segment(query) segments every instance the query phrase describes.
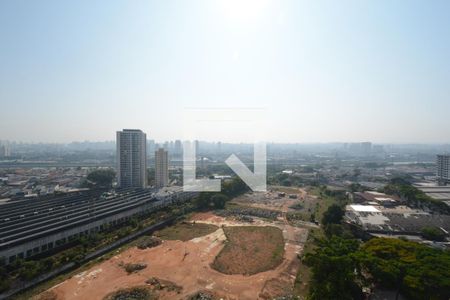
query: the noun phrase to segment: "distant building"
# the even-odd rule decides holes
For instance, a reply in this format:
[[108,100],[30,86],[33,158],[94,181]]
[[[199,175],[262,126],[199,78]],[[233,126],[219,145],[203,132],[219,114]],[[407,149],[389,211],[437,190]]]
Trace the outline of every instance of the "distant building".
[[400,204],[401,202],[400,198],[396,196],[392,195],[386,195],[386,194],[373,191],[367,191],[365,192],[357,192],[353,193],[353,202],[356,203],[370,205],[380,205],[386,207],[392,207]]
[[149,157],[153,157],[153,156],[155,152],[156,148],[155,140],[151,139],[153,140],[148,140],[147,143],[147,152],[149,156]]
[[448,155],[437,155],[437,179],[439,183],[441,183],[445,184],[450,182],[450,155],[446,154]]
[[162,148],[159,148],[155,153],[155,186],[158,188],[164,187],[168,185],[168,152]]
[[140,130],[134,129],[125,129],[122,131],[117,131],[117,164],[118,186],[123,188],[128,187],[138,187],[145,188],[147,184],[147,171],[146,148],[147,144],[146,139],[146,134]]
[[372,150],[372,143],[370,142],[365,142],[361,143],[361,150],[363,155],[370,155]]
[[174,146],[174,157],[178,158],[182,158],[183,153],[182,144],[180,140],[176,140]]
[[4,145],[0,145],[0,157],[9,157],[11,156],[11,152],[10,147],[7,143],[2,144]]

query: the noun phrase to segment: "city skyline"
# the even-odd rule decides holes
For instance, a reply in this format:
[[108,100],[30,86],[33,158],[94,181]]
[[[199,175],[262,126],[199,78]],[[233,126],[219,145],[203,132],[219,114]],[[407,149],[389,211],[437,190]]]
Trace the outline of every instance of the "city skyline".
[[[448,77],[450,68],[450,3],[436,0],[433,5],[417,1],[359,3],[347,0],[346,5],[329,1],[314,2],[254,0],[242,1],[218,1],[110,2],[68,4],[49,1],[30,3],[12,1],[0,3],[0,36],[3,42],[0,51],[0,98],[2,102],[2,114],[0,120],[0,139],[36,142],[57,142],[113,140],[115,130],[122,128],[140,128],[156,140],[184,137],[180,122],[188,109],[248,108],[265,110],[267,126],[264,133],[268,142],[352,142],[368,140],[377,143],[450,143],[450,109]],[[236,127],[219,137],[211,129],[198,136],[198,140],[245,141],[249,135],[263,130],[255,126],[254,132],[245,134]]]

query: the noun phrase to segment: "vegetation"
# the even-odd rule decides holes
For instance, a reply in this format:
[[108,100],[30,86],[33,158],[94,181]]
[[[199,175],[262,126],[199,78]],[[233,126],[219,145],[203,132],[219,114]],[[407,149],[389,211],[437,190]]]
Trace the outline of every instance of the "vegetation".
[[218,227],[210,224],[196,223],[181,222],[173,226],[167,227],[155,233],[156,236],[162,239],[167,240],[176,240],[187,241],[197,237],[200,237],[211,233],[217,230]]
[[383,190],[386,194],[390,194],[397,195],[403,199],[407,201],[408,206],[427,209],[440,213],[446,214],[450,214],[450,207],[448,206],[442,201],[437,200],[430,197],[420,190],[411,185],[407,180],[400,178],[393,178],[389,184],[385,186]]
[[215,213],[220,216],[226,217],[231,216],[243,217],[244,216],[251,216],[263,218],[271,220],[276,220],[277,218],[281,213],[278,211],[271,210],[267,209],[248,207],[237,205],[231,205],[224,210],[217,210]]
[[282,232],[278,227],[240,226],[232,226],[223,228],[227,239],[224,247],[214,260],[212,267],[220,272],[227,274],[254,274],[272,269],[276,267],[282,262],[284,253],[284,241]]
[[97,169],[89,173],[87,177],[87,186],[91,188],[95,187],[96,188],[111,188],[112,186],[113,178],[114,180],[116,173],[115,175],[115,170],[107,168],[109,169]]
[[152,277],[147,280],[146,279],[146,283],[150,285],[153,290],[167,290],[165,291],[180,293],[183,288],[180,286],[170,281],[154,277]]
[[436,227],[424,227],[422,230],[422,236],[426,239],[434,241],[445,241],[446,234],[440,228]]
[[149,248],[155,247],[161,244],[162,241],[159,238],[151,236],[143,236],[136,241],[136,247],[142,250]]
[[338,224],[341,222],[344,215],[344,211],[340,206],[336,204],[332,204],[332,205],[328,207],[328,208],[323,215],[322,222],[325,225],[334,224]]
[[129,263],[125,264],[120,264],[120,266],[124,268],[125,271],[129,274],[134,273],[141,270],[145,269],[147,266],[147,264],[141,263]]
[[[363,244],[354,239],[350,231],[343,225],[335,223],[329,223],[323,226],[326,236],[315,240],[314,251],[308,252],[304,255],[303,263],[311,268],[311,276],[309,294],[309,299],[362,299],[362,287],[379,287],[397,291],[397,294],[401,293],[411,299],[448,299],[450,295],[450,252],[436,249],[417,243],[398,239],[374,238]],[[439,237],[436,228],[429,228],[424,232]]]
[[199,209],[221,209],[225,207],[225,203],[229,200],[227,196],[223,194],[219,193],[215,193],[213,194],[204,192],[199,195],[195,200],[195,203]]
[[448,299],[450,295],[450,253],[413,242],[397,239],[375,238],[365,243],[360,247],[356,240],[334,236],[318,243],[318,247],[314,253],[307,254],[304,260],[307,265],[311,267],[312,273],[311,285],[309,295],[311,299],[358,299],[362,297],[361,286],[365,285],[382,287],[382,288],[394,290],[405,295],[410,299]]
[[124,223],[119,224],[116,226],[105,226],[102,232],[95,233],[88,236],[80,236],[70,241],[66,244],[62,245],[59,252],[48,257],[38,257],[28,260],[17,259],[14,263],[2,267],[1,256],[0,259],[0,292],[8,290],[13,285],[22,281],[27,281],[71,262],[78,264],[82,262],[86,255],[103,247],[142,228],[175,216],[180,216],[184,213],[193,209],[192,203],[175,204],[157,211],[134,218]]
[[450,252],[436,249],[418,243],[397,239],[379,238],[375,238],[362,245],[360,252],[360,260],[362,265],[372,274],[374,282],[386,288],[394,288],[400,291],[411,299],[449,299],[450,295]]
[[362,294],[361,289],[356,283],[356,276],[355,271],[358,263],[356,258],[353,254],[359,247],[358,242],[354,240],[348,240],[336,237],[323,240],[318,243],[318,247],[315,252],[306,254],[304,261],[311,268],[312,272],[309,294],[309,298],[313,300],[332,299],[362,299]]
[[105,297],[104,300],[151,300],[159,298],[157,296],[153,294],[149,287],[143,286],[138,286],[140,287],[135,287],[131,288],[121,289],[110,294]]
[[[323,188],[319,188],[319,196],[329,199],[329,204],[322,217],[322,228],[311,234],[307,241],[301,263],[309,267],[310,274],[304,270],[296,277],[296,290],[305,290],[299,282],[309,279],[308,299],[362,299],[362,288],[382,288],[396,291],[397,295],[401,293],[409,299],[450,299],[450,252],[429,247],[425,245],[399,239],[374,238],[365,243],[361,243],[355,239],[351,231],[345,224],[341,224],[343,213],[341,207],[344,199],[334,196],[330,196]],[[399,195],[407,195],[412,199],[422,199],[419,193],[409,187],[401,180],[394,180],[388,188],[395,187],[402,191]],[[443,232],[438,228],[429,227],[423,229],[422,234],[431,240],[442,240]],[[322,232],[326,234],[316,234]]]
[[336,204],[342,207],[346,205],[349,201],[344,191],[340,190],[331,190],[324,186],[319,186],[310,190],[310,193],[317,196],[320,200],[320,202],[316,204],[316,207],[314,213],[315,214],[314,219],[320,221],[322,221],[324,214],[328,209],[331,205]]
[[208,291],[200,291],[190,296],[186,299],[191,300],[213,300],[218,299],[212,292]]
[[211,209],[223,209],[227,201],[234,197],[244,193],[250,189],[248,187],[240,178],[236,177],[228,181],[222,182],[222,192],[219,193],[203,192],[195,199],[194,198],[194,203],[198,209],[204,210]]

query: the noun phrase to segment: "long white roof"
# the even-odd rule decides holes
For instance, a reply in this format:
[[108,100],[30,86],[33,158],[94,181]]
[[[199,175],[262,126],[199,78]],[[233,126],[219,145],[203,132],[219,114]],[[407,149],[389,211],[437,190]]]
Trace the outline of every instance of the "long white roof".
[[363,205],[353,204],[355,205],[350,205],[350,206],[354,211],[361,212],[379,212],[381,211],[371,205]]

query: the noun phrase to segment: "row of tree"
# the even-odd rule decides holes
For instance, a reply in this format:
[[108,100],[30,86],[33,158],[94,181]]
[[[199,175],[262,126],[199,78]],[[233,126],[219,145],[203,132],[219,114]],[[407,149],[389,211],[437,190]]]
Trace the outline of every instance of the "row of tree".
[[199,194],[199,196],[194,199],[194,203],[198,209],[202,210],[209,209],[223,209],[227,201],[235,197],[248,191],[249,187],[238,177],[234,177],[230,180],[225,180],[222,184],[222,192],[203,192]]
[[450,207],[448,206],[442,201],[437,200],[430,197],[420,190],[415,187],[409,182],[402,178],[394,178],[384,187],[383,192],[387,194],[396,195],[407,201],[407,204],[412,207],[423,208],[439,213],[450,214]]

